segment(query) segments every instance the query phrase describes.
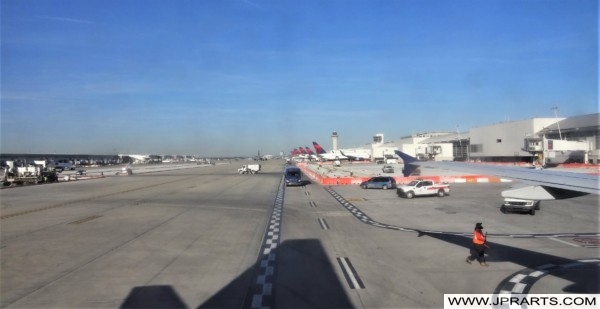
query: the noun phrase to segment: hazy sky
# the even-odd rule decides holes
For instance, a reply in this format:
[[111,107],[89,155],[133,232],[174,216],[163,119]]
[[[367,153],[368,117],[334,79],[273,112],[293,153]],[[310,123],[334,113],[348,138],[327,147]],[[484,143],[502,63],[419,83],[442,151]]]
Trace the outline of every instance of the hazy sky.
[[596,0],[455,0],[451,1],[403,0],[187,0],[1,0],[1,152],[114,154],[119,153],[229,155],[278,154],[317,141],[327,149],[331,148],[331,131],[339,132],[339,147],[355,147],[369,143],[375,133],[384,133],[386,141],[423,131],[464,131],[487,124],[538,117],[554,117],[553,106],[559,106],[558,115],[564,117],[598,112],[598,4]]

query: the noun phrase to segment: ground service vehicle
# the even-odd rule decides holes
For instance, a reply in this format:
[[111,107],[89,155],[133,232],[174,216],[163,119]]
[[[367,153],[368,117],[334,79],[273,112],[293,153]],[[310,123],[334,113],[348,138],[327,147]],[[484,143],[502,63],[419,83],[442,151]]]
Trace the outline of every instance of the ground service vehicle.
[[384,190],[396,188],[396,182],[394,178],[393,177],[385,176],[376,176],[378,177],[373,177],[366,181],[361,183],[360,186],[361,188],[366,189],[373,188],[384,189]]
[[116,173],[118,175],[131,175],[133,174],[131,166],[131,164],[128,164],[128,165],[122,168],[121,171]]
[[386,173],[394,173],[394,167],[390,165],[385,165],[382,169],[383,172]]
[[503,206],[502,204],[501,208],[501,212],[506,213],[507,211],[524,212],[528,213],[531,215],[535,215],[535,211],[540,209],[540,200],[531,200],[511,198],[504,198]]
[[397,187],[397,195],[400,197],[412,198],[416,196],[431,196],[436,195],[442,197],[450,194],[450,189],[449,184],[441,183],[434,183],[434,181],[428,180],[418,179],[413,181],[408,184]]
[[249,165],[244,165],[240,168],[238,169],[238,173],[241,174],[255,174],[259,172],[261,168],[261,165],[259,164],[251,164]]
[[300,168],[293,166],[289,167],[286,167],[284,171],[285,182],[286,186],[301,186],[303,185],[302,174]]
[[41,165],[29,165],[27,166],[16,167],[11,169],[7,167],[2,168],[2,176],[1,181],[4,186],[8,186],[12,183],[19,185],[26,183],[34,184],[54,182],[58,181],[58,177],[56,171],[53,169],[49,169],[45,168]]

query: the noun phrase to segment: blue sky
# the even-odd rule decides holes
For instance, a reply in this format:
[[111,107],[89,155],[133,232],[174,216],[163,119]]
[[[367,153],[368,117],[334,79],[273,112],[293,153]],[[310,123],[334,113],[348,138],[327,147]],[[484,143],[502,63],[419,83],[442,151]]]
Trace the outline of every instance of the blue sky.
[[386,141],[423,131],[467,131],[471,128],[503,121],[555,116],[552,107],[559,106],[558,115],[564,117],[598,112],[598,5],[596,0],[465,0],[443,1],[413,0],[314,0],[160,0],[1,0],[1,111],[0,153],[84,153],[103,154],[124,153],[218,155],[276,154],[319,141],[326,149],[331,147],[331,132],[338,131],[340,147],[355,147],[369,143],[375,133],[384,133]]

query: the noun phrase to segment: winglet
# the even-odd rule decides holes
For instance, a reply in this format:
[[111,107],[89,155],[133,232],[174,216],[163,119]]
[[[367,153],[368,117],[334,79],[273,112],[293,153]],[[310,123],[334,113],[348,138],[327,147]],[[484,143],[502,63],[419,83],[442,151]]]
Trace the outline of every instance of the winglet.
[[404,167],[402,171],[404,176],[407,177],[411,175],[418,166],[416,164],[412,164],[417,161],[419,161],[417,159],[400,151],[396,150],[395,153],[402,159],[404,163]]

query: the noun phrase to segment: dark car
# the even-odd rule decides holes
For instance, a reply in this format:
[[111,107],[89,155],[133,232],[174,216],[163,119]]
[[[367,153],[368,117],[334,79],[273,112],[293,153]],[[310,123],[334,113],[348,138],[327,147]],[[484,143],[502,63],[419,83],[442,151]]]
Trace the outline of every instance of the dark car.
[[302,179],[302,174],[300,168],[293,166],[289,167],[286,167],[284,173],[286,186],[300,186],[304,185],[304,183]]
[[373,177],[366,181],[361,183],[360,187],[364,189],[375,188],[387,190],[385,189],[392,189],[397,187],[395,179],[393,177],[385,176],[376,176],[378,177]]

